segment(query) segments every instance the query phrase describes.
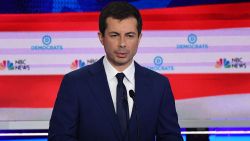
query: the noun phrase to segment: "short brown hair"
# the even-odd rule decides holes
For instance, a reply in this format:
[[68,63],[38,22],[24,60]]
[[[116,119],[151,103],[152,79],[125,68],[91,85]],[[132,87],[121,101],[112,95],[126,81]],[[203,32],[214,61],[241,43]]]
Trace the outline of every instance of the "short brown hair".
[[119,2],[113,2],[109,3],[106,7],[103,8],[99,17],[99,30],[102,34],[104,36],[105,31],[107,27],[106,19],[109,17],[113,17],[111,18],[122,20],[130,17],[134,17],[137,21],[137,25],[138,35],[142,34],[141,33],[142,27],[142,19],[139,10],[135,7],[127,2],[123,2],[121,1]]

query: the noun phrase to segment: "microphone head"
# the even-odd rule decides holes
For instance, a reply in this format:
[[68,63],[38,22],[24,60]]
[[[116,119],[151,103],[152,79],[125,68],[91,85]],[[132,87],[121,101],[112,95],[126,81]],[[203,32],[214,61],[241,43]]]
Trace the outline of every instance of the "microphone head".
[[135,92],[133,90],[129,90],[129,94],[132,99],[134,100],[135,96]]

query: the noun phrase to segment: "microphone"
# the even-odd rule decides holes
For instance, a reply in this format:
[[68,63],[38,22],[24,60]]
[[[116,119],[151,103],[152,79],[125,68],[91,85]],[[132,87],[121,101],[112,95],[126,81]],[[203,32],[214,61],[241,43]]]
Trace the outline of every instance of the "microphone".
[[139,125],[139,121],[138,117],[139,119],[138,115],[139,117],[136,105],[135,92],[133,90],[129,90],[129,96],[133,99],[134,103],[134,105],[133,105],[135,109],[136,118],[137,128],[137,141],[140,141],[140,136]]
[[129,91],[129,95],[133,100],[134,101],[135,101],[134,97],[135,99],[135,92],[132,90]]

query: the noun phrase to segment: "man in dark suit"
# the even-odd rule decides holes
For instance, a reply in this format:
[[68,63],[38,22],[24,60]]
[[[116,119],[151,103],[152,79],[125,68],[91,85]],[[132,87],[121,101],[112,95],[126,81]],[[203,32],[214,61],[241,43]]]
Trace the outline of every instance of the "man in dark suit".
[[[133,58],[136,53],[141,38],[142,20],[139,11],[133,6],[125,2],[113,2],[104,8],[100,14],[99,23],[100,32],[98,34],[100,40],[107,54],[95,63],[65,75],[62,82],[55,104],[50,122],[49,135],[49,141],[151,141],[155,140],[160,141],[182,141],[174,100],[168,79],[157,73],[143,67],[136,63]],[[130,93],[133,98],[133,100],[128,94]]]

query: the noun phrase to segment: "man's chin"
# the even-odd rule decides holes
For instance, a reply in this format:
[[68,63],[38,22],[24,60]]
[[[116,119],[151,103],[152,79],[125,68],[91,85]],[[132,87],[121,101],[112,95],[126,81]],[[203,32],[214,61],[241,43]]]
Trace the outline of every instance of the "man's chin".
[[118,62],[116,62],[117,66],[125,66],[131,63],[130,62],[127,58],[118,58],[120,59],[116,61]]

